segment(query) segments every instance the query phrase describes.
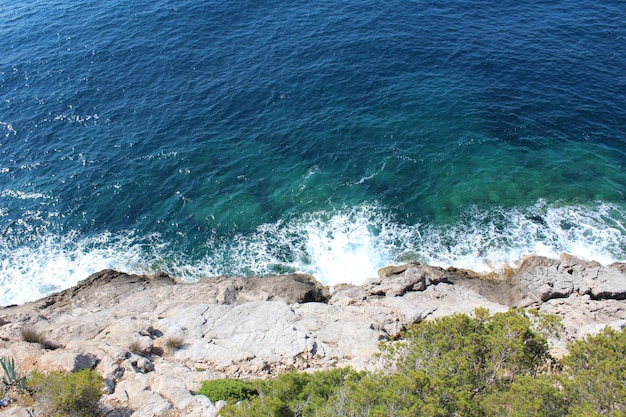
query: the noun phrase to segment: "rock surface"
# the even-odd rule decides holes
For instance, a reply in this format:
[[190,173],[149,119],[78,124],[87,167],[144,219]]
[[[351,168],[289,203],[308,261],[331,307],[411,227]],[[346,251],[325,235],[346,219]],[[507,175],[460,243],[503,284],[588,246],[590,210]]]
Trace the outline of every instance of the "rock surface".
[[[446,269],[413,263],[380,269],[379,276],[360,286],[342,285],[330,292],[308,275],[292,275],[252,278],[212,278],[193,283],[180,283],[163,274],[150,277],[132,275],[106,270],[93,275],[70,289],[24,305],[0,308],[0,356],[14,356],[24,372],[32,369],[72,371],[92,367],[105,378],[108,392],[102,401],[111,416],[217,416],[219,398],[211,399],[193,394],[203,380],[222,377],[265,377],[289,370],[319,369],[349,365],[357,369],[368,369],[380,341],[396,337],[408,326],[425,319],[461,312],[471,314],[476,307],[485,307],[493,312],[504,311],[512,307],[531,307],[562,316],[567,330],[561,339],[552,341],[555,349],[563,349],[567,340],[598,331],[607,324],[618,328],[626,326],[626,264],[603,265],[567,257],[556,260],[533,256],[523,260],[518,268],[500,276],[483,276],[452,268]],[[40,335],[42,343],[22,342],[21,329],[28,329]],[[21,415],[23,409],[0,410],[0,416]]]

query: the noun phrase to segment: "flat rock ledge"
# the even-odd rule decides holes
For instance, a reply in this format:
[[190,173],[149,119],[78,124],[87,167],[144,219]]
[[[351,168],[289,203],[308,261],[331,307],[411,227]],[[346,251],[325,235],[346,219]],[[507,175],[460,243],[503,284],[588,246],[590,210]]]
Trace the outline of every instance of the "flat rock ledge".
[[[359,286],[341,285],[329,290],[307,275],[288,275],[247,278],[209,278],[193,283],[181,283],[166,275],[140,276],[107,270],[94,274],[74,287],[31,303],[0,308],[0,356],[13,356],[23,372],[55,370],[72,371],[91,367],[104,376],[108,392],[101,402],[111,416],[216,416],[223,402],[193,394],[203,380],[225,377],[266,377],[290,370],[312,370],[351,365],[354,369],[376,369],[374,357],[380,341],[394,338],[410,325],[431,318],[457,313],[472,313],[476,307],[485,307],[494,312],[505,311],[512,307],[533,308],[562,316],[566,330],[562,336],[549,342],[556,353],[563,350],[567,341],[612,326],[618,329],[626,327],[626,264],[602,265],[565,256],[557,260],[532,256],[523,260],[517,268],[499,276],[484,276],[453,268],[445,269],[414,263],[380,269],[379,276]],[[28,410],[16,407],[0,409],[0,416],[28,415]],[[40,335],[40,343],[22,341],[23,328]]]

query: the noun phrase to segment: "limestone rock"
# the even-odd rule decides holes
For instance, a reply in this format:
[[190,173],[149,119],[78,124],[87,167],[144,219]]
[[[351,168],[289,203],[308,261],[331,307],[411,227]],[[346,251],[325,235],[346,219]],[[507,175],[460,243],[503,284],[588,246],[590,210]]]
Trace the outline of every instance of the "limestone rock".
[[0,417],[31,417],[35,414],[32,413],[32,409],[26,408],[19,406],[17,406],[12,408],[0,411]]
[[519,307],[538,306],[547,301],[558,298],[565,298],[575,295],[588,294],[597,299],[614,299],[619,300],[626,299],[626,273],[624,264],[616,264],[604,266],[594,262],[585,261],[564,255],[561,259],[553,259],[537,256],[533,256],[523,259],[517,269],[509,272],[508,276],[502,277],[492,276],[463,279],[456,278],[452,280],[455,284],[467,290],[471,290],[494,302],[511,307]]
[[41,371],[75,372],[84,369],[94,369],[98,362],[98,358],[94,354],[77,350],[56,350],[52,351],[47,351],[38,359],[36,368]]
[[10,338],[6,338],[8,342],[0,342],[0,357],[13,357],[16,363],[20,365],[21,368],[26,369],[32,369],[36,367],[37,362],[43,351],[39,345],[20,341],[12,340]]
[[605,327],[610,326],[619,331],[626,326],[626,303],[622,300],[595,300],[588,294],[580,296],[573,296],[561,299],[552,299],[540,306],[539,311],[543,313],[555,314],[561,317],[565,326],[565,334],[560,345],[563,349],[568,340],[579,338],[588,334],[595,334]]
[[172,408],[170,402],[157,393],[151,390],[148,381],[147,376],[143,374],[132,374],[131,376],[118,384],[116,388],[115,393],[111,396],[111,400],[116,400],[122,404],[127,404],[130,409],[136,410],[132,415],[143,416],[150,416],[161,415]]
[[96,370],[103,376],[106,387],[109,394],[113,393],[115,390],[115,385],[123,376],[125,372],[125,368],[121,364],[108,354],[104,354],[101,360],[97,365]]
[[131,368],[137,372],[145,374],[150,372],[154,370],[154,367],[150,359],[133,353],[130,353],[127,360]]
[[369,289],[370,294],[375,295],[400,296],[409,291],[424,291],[428,286],[437,284],[443,282],[449,283],[451,277],[457,270],[445,270],[441,268],[424,265],[416,262],[412,262],[404,265],[399,266],[382,268],[378,271],[379,275],[379,279],[372,280],[365,284],[365,287]]
[[[517,269],[486,276],[452,268],[445,269],[414,263],[380,269],[379,276],[360,286],[338,284],[331,293],[310,276],[302,275],[244,278],[207,278],[195,283],[180,283],[164,275],[138,276],[107,270],[93,275],[72,288],[31,303],[18,306],[0,307],[0,356],[14,356],[22,371],[53,369],[70,371],[92,367],[104,377],[108,392],[102,400],[110,416],[180,416],[216,417],[220,404],[214,405],[207,397],[192,395],[202,380],[224,377],[267,377],[292,369],[311,370],[350,365],[358,370],[371,368],[380,341],[398,337],[407,327],[420,321],[456,313],[472,313],[476,307],[487,307],[491,312],[505,311],[511,307],[536,307],[542,312],[560,314],[566,327],[564,338],[551,340],[553,348],[564,349],[566,341],[598,331],[606,324],[619,328],[626,325],[626,264],[604,265],[563,256],[560,260],[533,256],[523,260]],[[19,330],[30,326],[58,345],[58,349],[22,341]]]
[[607,267],[599,267],[596,275],[590,275],[586,277],[586,283],[589,287],[590,293],[594,299],[613,299],[617,300],[626,299],[626,265],[619,264]]
[[176,281],[164,274],[158,274],[152,277],[127,274],[112,270],[103,270],[79,282],[76,286],[64,291],[54,294],[36,302],[35,305],[40,309],[55,306],[57,311],[63,308],[74,308],[86,305],[97,307],[112,306],[131,295],[151,287],[156,287],[166,285],[174,285]]

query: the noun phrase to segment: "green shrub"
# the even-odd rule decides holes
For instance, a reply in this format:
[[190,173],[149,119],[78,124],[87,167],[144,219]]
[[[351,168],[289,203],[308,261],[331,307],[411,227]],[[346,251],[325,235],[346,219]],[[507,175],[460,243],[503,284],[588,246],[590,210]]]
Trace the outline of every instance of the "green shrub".
[[274,399],[274,401],[265,400],[269,415],[281,417],[300,415],[304,416],[313,415],[314,411],[322,407],[347,380],[352,378],[357,379],[360,375],[348,368],[340,368],[331,370],[320,371],[312,373],[290,372],[281,375],[274,379],[261,381],[258,388],[263,400],[269,398]]
[[103,394],[104,384],[102,377],[92,370],[86,369],[74,373],[66,374],[55,372],[46,374],[38,373],[33,373],[26,384],[36,402],[45,409],[47,413],[53,416],[88,417],[96,415],[98,411],[98,401]]
[[568,349],[570,353],[562,360],[564,365],[562,382],[568,397],[571,401],[570,415],[591,416],[595,415],[610,416],[626,416],[626,327],[619,332],[607,327],[600,333],[594,336],[588,336],[582,340],[575,341],[569,344]]
[[396,373],[387,374],[377,372],[360,375],[360,378],[350,378],[342,386],[337,388],[335,394],[326,402],[320,405],[319,409],[302,415],[309,416],[331,417],[348,416],[387,417],[405,417],[443,415],[434,413],[436,409],[431,402],[426,402],[414,395],[422,390],[424,381],[417,380],[411,375]]
[[235,379],[217,379],[203,382],[201,387],[197,394],[205,395],[212,401],[216,401],[223,400],[229,403],[237,402],[249,398],[258,394],[254,386],[251,382]]
[[348,368],[341,368],[311,373],[289,372],[270,380],[256,381],[252,384],[260,395],[248,397],[248,401],[242,401],[236,405],[227,407],[221,411],[220,415],[225,417],[248,416],[268,416],[277,417],[314,416],[337,391],[349,380],[357,380],[364,374],[355,372]]
[[535,377],[523,376],[517,378],[506,391],[494,391],[485,396],[481,401],[481,406],[487,416],[494,417],[524,417],[528,416],[539,417],[559,417],[567,415],[567,399],[552,375],[539,375]]
[[414,397],[422,402],[432,403],[436,409],[448,414],[472,415],[479,414],[479,401],[482,396],[494,391],[506,390],[518,376],[535,376],[552,361],[545,337],[533,330],[533,320],[522,310],[512,310],[490,316],[486,309],[476,309],[474,317],[458,314],[443,317],[414,326],[406,332],[403,341],[381,345],[382,357],[389,363],[389,367],[404,375],[408,375],[417,382]]

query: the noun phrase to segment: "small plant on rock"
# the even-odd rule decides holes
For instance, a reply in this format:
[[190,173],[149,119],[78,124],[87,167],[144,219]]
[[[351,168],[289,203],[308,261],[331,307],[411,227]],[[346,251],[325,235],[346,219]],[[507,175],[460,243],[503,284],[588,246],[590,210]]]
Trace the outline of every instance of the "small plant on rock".
[[0,360],[0,364],[4,372],[4,375],[2,379],[3,384],[8,387],[14,387],[21,391],[25,391],[25,377],[21,376],[17,369],[14,358],[2,357]]
[[178,350],[184,346],[184,340],[182,337],[178,336],[172,336],[165,339],[164,345],[166,349],[169,353],[172,353]]
[[40,346],[45,346],[47,342],[46,342],[45,338],[41,333],[30,327],[20,329],[20,333],[23,340],[29,343],[36,343],[42,345]]
[[139,355],[143,355],[144,353],[144,349],[140,341],[137,340],[133,340],[128,346],[128,350],[132,353]]

